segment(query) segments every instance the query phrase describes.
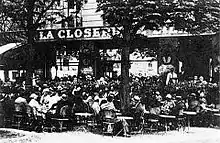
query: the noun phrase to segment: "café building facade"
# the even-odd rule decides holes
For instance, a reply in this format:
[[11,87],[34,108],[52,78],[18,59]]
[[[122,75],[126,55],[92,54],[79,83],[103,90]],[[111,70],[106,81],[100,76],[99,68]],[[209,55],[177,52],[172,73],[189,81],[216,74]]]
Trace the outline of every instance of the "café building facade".
[[[115,27],[108,27],[101,18],[101,13],[96,13],[96,7],[97,5],[95,0],[88,0],[87,4],[84,4],[83,9],[80,13],[80,20],[74,21],[72,22],[74,26],[71,26],[67,24],[57,24],[49,23],[46,27],[37,30],[35,40],[36,41],[33,47],[35,52],[33,66],[34,72],[33,77],[39,75],[43,78],[49,79],[51,78],[69,76],[84,74],[91,74],[98,78],[102,76],[116,77],[116,76],[120,75],[121,65],[121,52],[120,44],[112,39],[112,35],[120,34]],[[195,75],[201,75],[208,79],[214,76],[215,73],[214,68],[216,64],[217,58],[213,57],[212,42],[212,38],[213,34],[203,34],[200,36],[195,36],[182,32],[173,30],[172,28],[164,28],[160,31],[138,31],[147,38],[141,39],[132,50],[130,53],[130,73],[139,76],[151,76],[160,74],[165,66],[173,65],[178,74],[184,73],[187,77],[191,77]],[[0,76],[3,80],[7,79],[14,80],[18,77],[25,76],[25,60],[19,60],[18,64],[5,65],[1,66]],[[67,8],[69,7],[67,2],[61,0],[57,8],[62,7],[63,11],[68,15],[75,11]],[[17,57],[25,57],[19,49],[26,49],[17,47]],[[153,49],[156,51],[153,54],[149,54],[147,49]],[[197,56],[196,52],[202,53]]]

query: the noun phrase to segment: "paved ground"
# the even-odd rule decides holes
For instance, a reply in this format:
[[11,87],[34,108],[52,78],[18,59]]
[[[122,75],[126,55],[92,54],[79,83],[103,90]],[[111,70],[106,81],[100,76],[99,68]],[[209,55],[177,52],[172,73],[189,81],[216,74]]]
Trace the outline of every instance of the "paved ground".
[[220,143],[220,129],[206,128],[191,128],[190,132],[188,133],[185,132],[171,131],[166,134],[163,133],[155,134],[136,135],[129,138],[119,137],[115,137],[105,136],[94,134],[87,132],[74,132],[52,133],[40,133],[21,131],[10,129],[10,130],[14,132],[18,132],[21,134],[26,134],[24,135],[26,136],[17,138],[9,139],[0,139],[0,143],[54,143],[72,143],[77,141],[79,143],[89,143],[97,142],[103,143],[101,142],[110,143],[122,142],[131,143],[142,143],[140,142],[147,143],[200,143]]

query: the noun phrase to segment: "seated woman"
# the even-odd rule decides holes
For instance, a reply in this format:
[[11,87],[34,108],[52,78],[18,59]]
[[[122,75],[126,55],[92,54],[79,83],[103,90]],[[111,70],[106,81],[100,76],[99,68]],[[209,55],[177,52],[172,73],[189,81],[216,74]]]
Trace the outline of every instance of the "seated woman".
[[214,108],[214,105],[210,104],[211,105],[208,105],[206,99],[204,97],[200,97],[202,98],[199,98],[199,105],[200,109],[197,116],[197,122],[199,126],[208,127],[208,126],[212,126],[212,124],[214,120],[212,117],[212,112],[209,112],[210,109]]
[[37,100],[38,99],[38,95],[34,93],[33,92],[30,96],[31,99],[29,103],[29,106],[32,107],[33,111],[33,113],[36,120],[37,118],[37,116],[41,116],[42,114],[42,108],[40,104]]

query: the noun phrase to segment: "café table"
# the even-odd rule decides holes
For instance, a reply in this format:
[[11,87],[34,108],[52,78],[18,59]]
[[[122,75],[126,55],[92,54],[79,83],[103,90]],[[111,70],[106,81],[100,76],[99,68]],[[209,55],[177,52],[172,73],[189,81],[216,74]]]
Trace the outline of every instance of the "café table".
[[190,117],[193,116],[197,115],[197,113],[192,111],[183,111],[183,114],[187,115],[187,119],[188,131],[189,133],[190,125]]
[[116,112],[116,116],[122,116],[122,113],[118,112]]
[[214,113],[214,116],[219,117],[220,117],[220,113]]
[[90,113],[85,113],[87,112],[83,113],[75,113],[75,116],[79,116],[87,118],[92,116],[94,114]]
[[[133,117],[120,115],[121,116],[118,116],[115,118],[123,122],[126,122],[126,120],[133,120]],[[116,135],[117,136],[124,130],[124,136],[128,136],[127,132],[125,131],[124,128],[123,129],[119,131]]]
[[[83,125],[87,126],[88,121],[89,117],[94,116],[92,115],[94,114],[85,112],[83,113],[75,113],[75,116],[79,118],[77,118],[78,121],[82,120],[84,121],[79,123],[83,123]],[[82,126],[79,126],[81,127],[76,130],[80,130],[83,129],[81,130],[86,131],[86,128]]]
[[214,122],[216,126],[219,126],[220,124],[220,113],[214,113],[215,120],[214,121],[216,122]]
[[168,127],[168,125],[167,120],[170,119],[175,119],[176,117],[177,116],[169,115],[160,114],[159,117],[164,119],[165,127],[165,133],[167,133]]
[[206,110],[211,112],[216,113],[220,111],[219,109],[211,108],[206,108]]
[[53,120],[58,122],[59,124],[59,130],[62,131],[64,129],[66,129],[66,127],[63,127],[63,123],[66,121],[69,121],[69,119],[65,118],[50,118]]

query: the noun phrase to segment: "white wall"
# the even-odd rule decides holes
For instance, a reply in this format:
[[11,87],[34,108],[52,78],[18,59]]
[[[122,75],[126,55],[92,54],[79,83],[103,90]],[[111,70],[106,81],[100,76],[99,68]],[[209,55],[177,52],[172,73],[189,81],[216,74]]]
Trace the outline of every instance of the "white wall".
[[3,81],[5,81],[4,74],[4,70],[0,70],[0,79]]
[[88,0],[88,1],[83,7],[82,13],[83,21],[83,27],[99,26],[103,26],[103,21],[101,17],[102,12],[96,12],[97,7],[97,3],[96,0]]

